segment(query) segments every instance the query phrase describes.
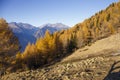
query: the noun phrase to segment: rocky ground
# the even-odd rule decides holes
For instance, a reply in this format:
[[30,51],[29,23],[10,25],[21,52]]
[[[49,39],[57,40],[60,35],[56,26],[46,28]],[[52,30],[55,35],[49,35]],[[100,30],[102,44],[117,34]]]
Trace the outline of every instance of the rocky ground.
[[[47,67],[46,67],[42,69],[33,70],[22,72],[18,72],[9,74],[2,77],[1,80],[104,80],[102,79],[107,80],[120,80],[120,75],[119,71],[120,65],[119,61],[120,59],[120,55],[118,54],[114,55],[111,53],[108,54],[110,55],[104,55],[91,57],[87,59],[72,61],[74,62],[68,62],[58,63],[54,65]],[[112,64],[115,69],[115,67],[119,67],[119,68],[113,71],[112,72],[111,66],[112,68]],[[113,64],[115,63],[118,62],[118,64],[114,65]],[[106,79],[109,78],[111,79]]]
[[[35,70],[31,70],[22,72],[18,72],[4,75],[5,76],[2,76],[0,80],[120,80],[120,49],[119,44],[120,42],[117,42],[117,45],[115,41],[120,40],[119,38],[120,36],[119,36],[114,35],[106,39],[101,40],[92,45],[92,46],[77,50],[76,52],[69,56],[63,59],[62,61],[50,66]],[[105,45],[109,44],[108,43],[110,44],[104,48],[104,44]],[[106,41],[106,44],[104,43],[102,43]],[[102,45],[100,46],[95,46],[97,45]],[[108,41],[109,40],[111,41]]]

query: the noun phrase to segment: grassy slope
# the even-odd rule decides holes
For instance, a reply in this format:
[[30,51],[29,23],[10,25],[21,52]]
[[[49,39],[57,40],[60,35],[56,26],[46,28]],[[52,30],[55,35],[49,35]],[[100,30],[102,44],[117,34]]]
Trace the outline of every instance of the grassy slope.
[[62,60],[62,62],[63,62],[79,59],[86,58],[91,56],[102,55],[100,54],[105,54],[105,51],[116,51],[120,52],[119,49],[120,51],[120,33],[117,34],[113,35],[110,36],[110,37],[102,39],[103,40],[99,40],[94,43],[90,46],[87,46],[81,49],[79,49],[71,55]]

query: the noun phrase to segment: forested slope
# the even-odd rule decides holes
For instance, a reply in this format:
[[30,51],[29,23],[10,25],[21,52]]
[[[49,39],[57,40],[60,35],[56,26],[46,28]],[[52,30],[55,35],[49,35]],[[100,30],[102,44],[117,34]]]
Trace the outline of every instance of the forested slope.
[[[71,28],[67,30],[63,30],[58,32],[53,33],[55,34],[50,34],[49,31],[47,31],[44,37],[37,40],[35,44],[29,44],[26,48],[22,55],[19,55],[19,59],[22,59],[23,64],[25,64],[30,68],[36,68],[42,65],[47,64],[53,61],[71,53],[78,49],[83,47],[87,45],[90,45],[96,41],[109,36],[113,34],[119,33],[120,31],[120,2],[116,2],[118,3],[113,3],[108,7],[106,9],[99,12],[84,21],[84,22],[76,24],[76,25]],[[34,63],[31,63],[32,62]]]
[[11,30],[9,28],[7,23],[4,19],[0,19],[0,70],[3,70],[3,67],[5,69],[9,66],[11,65],[12,58],[11,57],[15,56],[17,52],[18,52],[20,48],[19,43],[17,37],[15,37]]

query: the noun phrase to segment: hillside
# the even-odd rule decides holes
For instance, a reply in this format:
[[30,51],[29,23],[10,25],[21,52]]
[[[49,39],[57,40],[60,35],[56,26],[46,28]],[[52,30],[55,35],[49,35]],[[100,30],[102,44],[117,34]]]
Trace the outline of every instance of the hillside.
[[0,55],[15,55],[15,51],[16,53],[19,49],[19,43],[17,38],[13,33],[8,26],[7,22],[3,19],[0,18]]
[[[78,50],[73,53],[69,56],[64,59],[60,62],[54,65],[53,65],[39,69],[35,70],[31,70],[22,72],[18,72],[9,74],[2,77],[2,80],[16,79],[18,80],[23,79],[32,80],[30,79],[37,80],[104,80],[120,80],[119,73],[120,68],[119,70],[120,62],[119,64],[120,56],[120,46],[119,48],[120,42],[120,32],[119,34],[113,35],[107,38],[105,38],[96,42],[92,45]],[[117,68],[115,69],[115,67],[118,67],[118,70]],[[114,68],[115,70],[113,70]],[[110,70],[110,74],[109,72]]]
[[119,15],[120,11],[120,2],[116,2],[118,3],[113,3],[108,7],[105,9],[100,11],[94,15],[89,18],[85,20],[81,23],[76,24],[76,25],[71,28],[67,30],[61,31],[60,35],[61,35],[60,37],[63,42],[65,48],[66,46],[69,42],[67,42],[71,40],[71,36],[74,36],[72,37],[76,40],[74,41],[76,45],[75,44],[74,48],[80,48],[84,46],[89,45],[94,42],[100,39],[107,37],[120,31],[120,13]]
[[9,65],[11,65],[12,58],[11,57],[15,56],[18,51],[19,51],[20,47],[18,39],[12,32],[9,28],[7,23],[4,19],[0,19],[0,76],[1,74],[1,70],[3,70],[9,67]]
[[95,42],[90,46],[86,46],[83,48],[76,50],[74,53],[67,57],[62,60],[62,62],[67,62],[81,59],[88,58],[92,56],[95,56],[104,55],[109,52],[113,51],[117,52],[118,50],[118,53],[114,54],[114,52],[112,55],[120,54],[119,51],[120,49],[120,33],[113,35],[110,36],[110,37],[99,40],[96,42]]

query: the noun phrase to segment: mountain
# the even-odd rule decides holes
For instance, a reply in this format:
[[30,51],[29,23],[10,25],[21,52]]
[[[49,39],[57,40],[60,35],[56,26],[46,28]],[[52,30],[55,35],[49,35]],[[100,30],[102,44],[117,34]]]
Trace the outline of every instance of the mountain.
[[56,31],[64,30],[69,28],[70,27],[61,23],[52,24],[48,23],[49,24],[45,24],[39,27],[41,29],[37,31],[35,35],[37,39],[38,38],[42,36],[44,36],[44,35],[47,29],[48,30],[49,30],[51,34],[55,32]]
[[28,43],[31,42],[29,43],[34,43],[36,41],[36,37],[35,39],[34,35],[38,29],[38,28],[28,24],[24,23],[20,23],[12,22],[13,23],[9,23],[9,27],[11,28],[13,32],[18,38],[21,46],[21,50],[23,51]]
[[51,27],[57,30],[68,29],[70,27],[61,23],[52,24],[48,23],[49,24],[45,24],[41,26],[40,27],[40,28],[49,27]]
[[47,26],[45,26],[41,28],[36,32],[35,36],[36,38],[43,37],[47,29],[48,30],[49,30],[51,34],[55,32],[56,31],[57,31],[55,28]]
[[43,37],[47,29],[48,30],[49,30],[51,34],[55,32],[56,31],[58,31],[64,29],[68,29],[69,27],[61,23],[51,24],[47,24],[40,27],[36,27],[26,23],[21,23],[11,22],[10,24],[9,22],[9,26],[10,28],[13,32],[18,38],[21,45],[21,51],[23,51],[28,43],[30,42],[31,43],[35,43],[36,39],[40,37]]

